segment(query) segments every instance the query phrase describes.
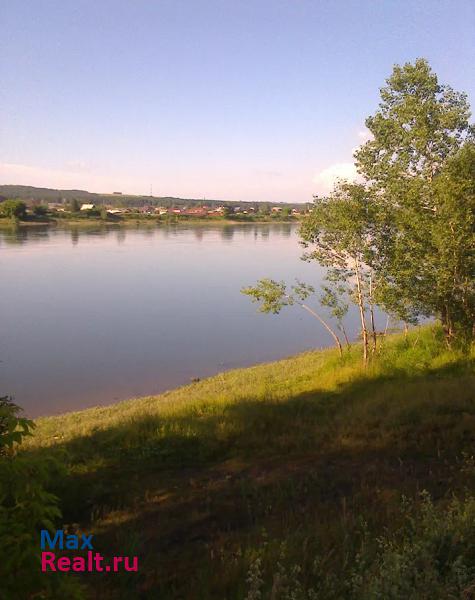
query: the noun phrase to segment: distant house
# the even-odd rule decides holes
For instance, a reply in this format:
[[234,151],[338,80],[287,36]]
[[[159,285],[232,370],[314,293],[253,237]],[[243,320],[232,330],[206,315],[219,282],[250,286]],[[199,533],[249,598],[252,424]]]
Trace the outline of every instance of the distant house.
[[95,204],[88,203],[84,203],[83,205],[82,203],[80,210],[83,211],[89,210],[93,210],[96,208]]
[[282,211],[282,207],[273,206],[271,209],[272,212],[277,213],[281,212]]
[[193,207],[183,211],[183,215],[184,214],[191,216],[206,216],[208,213],[207,207]]
[[168,209],[165,207],[158,207],[155,209],[155,213],[158,213],[159,215],[163,215],[168,213]]

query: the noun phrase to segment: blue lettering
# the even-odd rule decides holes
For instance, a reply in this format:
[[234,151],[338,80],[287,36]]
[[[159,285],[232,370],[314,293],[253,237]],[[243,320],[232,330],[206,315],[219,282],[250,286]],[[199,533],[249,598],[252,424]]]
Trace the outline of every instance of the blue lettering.
[[59,542],[59,549],[63,549],[63,544],[64,532],[61,530],[57,530],[54,536],[51,540],[50,533],[46,530],[41,530],[41,548],[43,551],[48,543],[50,549],[54,549]]

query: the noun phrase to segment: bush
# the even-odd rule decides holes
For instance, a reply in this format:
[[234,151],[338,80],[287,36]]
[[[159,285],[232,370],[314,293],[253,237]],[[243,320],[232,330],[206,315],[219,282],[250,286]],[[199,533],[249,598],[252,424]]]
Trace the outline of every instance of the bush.
[[48,207],[42,205],[38,205],[33,207],[33,212],[35,216],[46,216],[48,211]]
[[[427,493],[423,491],[420,503],[403,501],[401,514],[402,526],[398,532],[386,533],[378,538],[370,534],[365,524],[359,535],[353,535],[353,541],[360,540],[357,544],[345,549],[343,562],[335,575],[334,564],[330,567],[327,556],[316,556],[310,570],[292,562],[296,555],[288,556],[284,546],[277,561],[271,560],[264,549],[250,563],[247,579],[247,600],[271,597],[277,600],[433,600],[463,599],[468,600],[475,598],[475,498],[469,497],[464,500],[453,499],[446,508],[436,507]],[[262,567],[263,558],[267,558],[266,573]]]
[[0,583],[2,599],[7,600],[38,598],[51,599],[62,598],[79,599],[83,597],[78,582],[74,579],[57,572],[54,577],[47,577],[40,569],[41,552],[40,545],[40,529],[55,530],[54,521],[61,517],[57,497],[47,491],[46,487],[58,467],[52,460],[40,460],[18,454],[17,449],[24,437],[30,435],[34,425],[32,421],[18,416],[20,409],[7,397],[1,397],[0,402]]
[[26,215],[26,205],[23,201],[17,200],[6,200],[0,204],[0,216],[11,218],[24,218]]

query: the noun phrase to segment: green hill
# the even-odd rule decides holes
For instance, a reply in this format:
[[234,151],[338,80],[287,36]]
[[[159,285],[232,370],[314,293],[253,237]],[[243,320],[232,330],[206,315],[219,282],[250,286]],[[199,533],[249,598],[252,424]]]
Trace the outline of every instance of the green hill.
[[[17,185],[0,185],[0,197],[11,199],[17,199],[29,202],[49,202],[68,203],[75,199],[80,202],[100,205],[104,204],[125,207],[141,207],[145,205],[171,207],[192,206],[205,204],[212,207],[223,205],[246,207],[264,205],[271,206],[269,202],[232,201],[219,199],[205,199],[169,197],[123,194],[103,194],[90,192],[83,190],[66,190]],[[294,203],[277,203],[280,207],[302,208],[302,204]]]
[[390,337],[367,369],[362,366],[358,347],[353,347],[341,361],[333,350],[310,352],[278,362],[230,372],[154,397],[136,399],[111,406],[40,419],[24,451],[39,456],[57,455],[65,470],[57,478],[53,489],[60,497],[64,520],[96,536],[98,549],[105,555],[140,555],[139,574],[85,575],[86,598],[283,599],[472,598],[475,581],[475,502],[469,498],[475,487],[475,375],[473,358],[446,349],[438,327],[428,327]]

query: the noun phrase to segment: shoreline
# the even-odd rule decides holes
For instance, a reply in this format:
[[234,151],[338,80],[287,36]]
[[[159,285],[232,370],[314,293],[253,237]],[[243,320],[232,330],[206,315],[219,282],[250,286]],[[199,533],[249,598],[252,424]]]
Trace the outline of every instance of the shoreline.
[[142,219],[106,220],[98,219],[62,219],[46,221],[20,221],[16,223],[12,223],[10,219],[0,219],[0,229],[11,229],[37,227],[57,228],[62,229],[93,226],[120,227],[138,227],[142,226],[151,227],[178,226],[188,225],[205,227],[211,225],[221,226],[238,225],[267,225],[298,224],[301,219],[293,219],[285,220],[279,219],[246,221],[248,220],[210,219],[186,219],[174,221],[161,221],[157,219]]

